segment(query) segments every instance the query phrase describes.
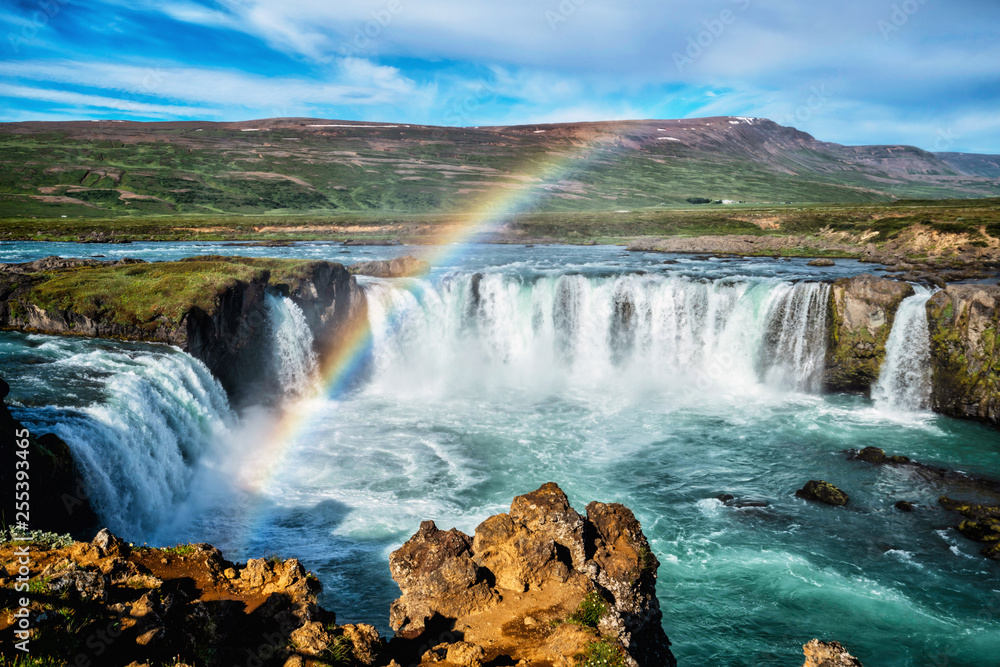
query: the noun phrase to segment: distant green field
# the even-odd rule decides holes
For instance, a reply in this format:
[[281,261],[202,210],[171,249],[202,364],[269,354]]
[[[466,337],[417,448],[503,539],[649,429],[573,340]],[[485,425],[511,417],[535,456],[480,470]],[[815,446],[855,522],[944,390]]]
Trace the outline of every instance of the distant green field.
[[[873,234],[871,242],[886,242],[916,223],[941,232],[967,234],[974,241],[983,235],[1000,238],[1000,199],[983,200],[903,201],[894,203],[794,206],[705,205],[646,208],[622,213],[610,211],[539,212],[514,216],[487,239],[502,242],[552,241],[578,243],[624,243],[640,237],[723,235],[813,235],[836,232],[859,236]],[[238,215],[228,214],[202,215],[193,214],[126,216],[9,217],[0,222],[0,240],[95,241],[160,240],[231,240],[235,241],[385,239],[414,243],[437,243],[442,230],[475,228],[487,219],[464,214],[335,213],[325,214]]]
[[546,213],[631,210],[685,205],[689,198],[742,201],[752,204],[831,202],[854,204],[890,202],[897,198],[939,198],[1000,196],[1000,181],[959,174],[930,154],[912,149],[924,172],[906,173],[906,156],[858,159],[848,148],[816,143],[814,148],[787,139],[789,130],[776,125],[738,130],[758,133],[748,137],[686,134],[692,146],[626,133],[593,145],[572,136],[486,132],[467,128],[405,129],[317,134],[283,126],[256,133],[206,123],[205,129],[158,127],[134,122],[112,132],[77,123],[72,130],[0,135],[0,219],[60,216],[116,220],[165,215],[339,215],[346,212],[389,216],[405,214],[455,214],[479,209],[484,201],[518,202],[518,210]]

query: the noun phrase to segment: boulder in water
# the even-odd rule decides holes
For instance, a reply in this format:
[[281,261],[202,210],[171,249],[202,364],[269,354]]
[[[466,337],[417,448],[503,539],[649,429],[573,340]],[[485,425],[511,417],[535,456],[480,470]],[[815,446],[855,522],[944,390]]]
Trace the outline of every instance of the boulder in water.
[[914,505],[910,502],[901,500],[895,503],[895,508],[900,511],[905,512],[910,512],[914,511]]
[[808,266],[819,267],[830,267],[835,266],[835,262],[831,259],[827,258],[818,258],[808,262]]
[[803,667],[863,667],[859,659],[851,655],[843,645],[836,641],[824,642],[814,639],[802,647],[806,658]]
[[938,502],[946,509],[958,512],[965,518],[956,528],[962,535],[971,540],[983,543],[987,546],[980,553],[989,558],[1000,560],[1000,506],[994,505],[982,505],[953,500],[947,496],[942,496]]
[[812,480],[806,483],[804,487],[795,493],[796,496],[806,500],[822,502],[830,505],[839,506],[846,505],[849,499],[847,494],[829,482]]

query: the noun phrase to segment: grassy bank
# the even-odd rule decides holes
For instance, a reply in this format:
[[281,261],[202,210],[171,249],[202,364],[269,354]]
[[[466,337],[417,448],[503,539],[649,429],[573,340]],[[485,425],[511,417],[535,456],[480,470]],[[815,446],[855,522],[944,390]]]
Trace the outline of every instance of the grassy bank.
[[[887,242],[917,223],[939,232],[970,235],[970,242],[986,242],[986,237],[1000,237],[1000,199],[982,200],[904,201],[888,204],[785,206],[710,205],[638,209],[620,212],[552,212],[521,214],[501,225],[485,239],[503,242],[625,243],[640,237],[690,237],[706,235],[813,235],[820,249],[835,235],[855,244]],[[78,216],[56,217],[8,217],[1,222],[0,241],[167,241],[384,240],[389,239],[407,243],[433,243],[451,239],[453,234],[489,223],[480,216],[453,214],[405,214],[372,212],[280,215],[164,215],[101,217]]]
[[177,322],[194,307],[212,313],[221,295],[239,282],[263,281],[269,274],[269,283],[290,285],[293,290],[300,281],[306,278],[316,261],[211,256],[173,262],[144,263],[123,265],[68,268],[21,275],[13,274],[0,277],[1,290],[17,295],[9,304],[15,317],[30,304],[47,311],[70,311],[94,320],[101,319],[121,325],[142,327],[164,322]]

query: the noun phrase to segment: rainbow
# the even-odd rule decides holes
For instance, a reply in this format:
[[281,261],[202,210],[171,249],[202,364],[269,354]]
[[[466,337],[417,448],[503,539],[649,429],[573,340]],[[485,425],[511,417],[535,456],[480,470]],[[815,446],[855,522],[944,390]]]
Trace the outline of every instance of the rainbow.
[[[566,178],[586,164],[595,155],[591,144],[585,143],[548,155],[531,169],[522,171],[520,177],[525,184],[491,191],[477,201],[468,212],[455,216],[456,223],[441,225],[441,231],[431,239],[423,258],[432,268],[453,262],[460,257],[470,243],[486,240],[514,216],[529,209],[546,194],[546,186]],[[259,491],[280,471],[289,450],[299,434],[308,427],[314,415],[321,411],[329,411],[329,401],[338,399],[355,384],[368,359],[373,339],[367,318],[356,318],[327,350],[320,351],[321,365],[314,398],[301,400],[285,408],[271,430],[265,435],[258,463],[250,476],[243,483]],[[414,290],[416,283],[402,284]]]

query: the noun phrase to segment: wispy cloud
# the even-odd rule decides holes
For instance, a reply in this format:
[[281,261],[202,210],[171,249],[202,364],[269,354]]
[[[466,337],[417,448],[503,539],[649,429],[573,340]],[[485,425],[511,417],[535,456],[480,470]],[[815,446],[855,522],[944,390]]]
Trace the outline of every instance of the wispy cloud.
[[[120,98],[137,118],[148,105],[184,117],[255,118],[277,113],[467,125],[596,117],[675,117],[699,114],[767,116],[792,123],[820,138],[845,143],[914,143],[931,148],[939,128],[957,127],[954,149],[1000,153],[1000,130],[989,120],[1000,102],[1000,6],[993,0],[916,1],[864,0],[790,5],[784,0],[634,0],[626,4],[609,0],[507,0],[501,4],[452,0],[359,0],[347,3],[309,0],[95,0],[87,4],[68,3],[43,26],[31,26],[33,6],[19,4],[0,11],[0,24],[12,34],[32,33],[30,43],[0,63],[0,82],[33,90],[54,90],[50,100],[39,93],[6,95],[7,118],[29,109],[50,114],[60,94],[90,95],[94,103],[59,107],[106,113],[110,99]],[[815,99],[815,88],[831,92],[820,105]],[[158,76],[150,87],[150,69]]]

